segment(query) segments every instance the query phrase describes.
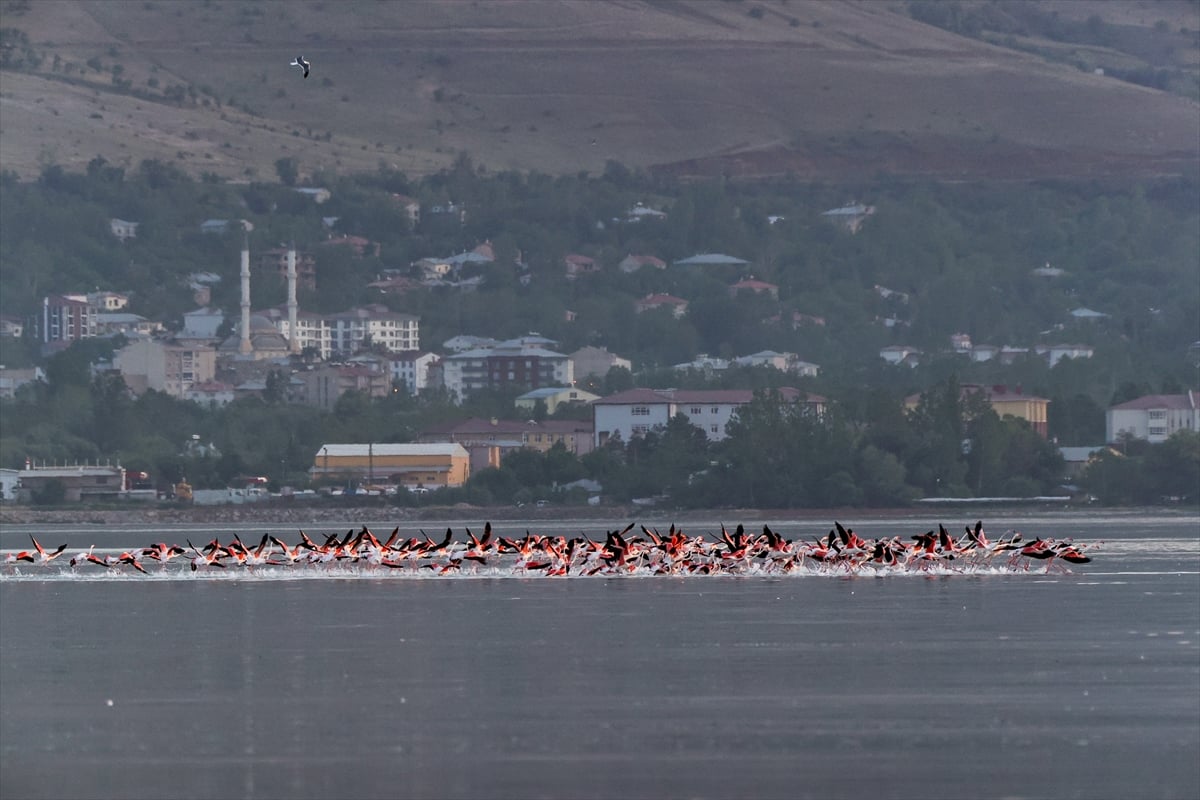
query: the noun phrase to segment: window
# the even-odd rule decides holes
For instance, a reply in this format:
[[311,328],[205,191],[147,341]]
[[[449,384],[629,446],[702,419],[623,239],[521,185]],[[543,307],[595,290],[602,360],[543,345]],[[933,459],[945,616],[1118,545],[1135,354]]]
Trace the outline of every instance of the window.
[[650,412],[649,408],[645,406],[633,406],[630,413],[634,416],[648,416]]
[[711,414],[717,414],[718,412],[718,408],[717,406],[713,406],[710,410]]
[[719,433],[719,426],[715,424],[714,424],[710,426],[710,433],[715,434]]
[[1148,430],[1149,436],[1166,436],[1166,426],[1149,426]]
[[649,429],[649,425],[633,425],[631,431],[634,436],[638,436],[645,435]]
[[698,415],[702,413],[701,407],[690,407],[690,415],[694,416]]
[[1152,420],[1158,420],[1165,419],[1166,415],[1165,410],[1148,410],[1148,418]]

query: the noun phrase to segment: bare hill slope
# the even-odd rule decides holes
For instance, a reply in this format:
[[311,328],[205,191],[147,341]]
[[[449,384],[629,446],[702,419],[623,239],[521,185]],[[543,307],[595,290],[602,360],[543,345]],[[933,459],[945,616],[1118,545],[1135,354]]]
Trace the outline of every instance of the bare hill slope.
[[[415,175],[439,168],[464,151],[487,169],[534,169],[554,173],[601,170],[608,160],[685,175],[772,175],[788,173],[829,180],[878,174],[1021,178],[1055,175],[1158,174],[1194,170],[1200,158],[1200,105],[1191,100],[958,35],[908,18],[900,6],[882,2],[712,2],[704,0],[381,2],[92,2],[8,3],[3,4],[3,27],[20,31],[28,58],[0,74],[0,162],[27,177],[50,161],[77,169],[96,155],[131,165],[146,157],[170,161],[196,174],[273,179],[276,158],[295,156],[302,171],[375,169],[382,162]],[[288,62],[302,52],[313,65],[307,81]],[[1095,5],[1129,17],[1133,0]],[[1197,5],[1171,6],[1186,28]]]

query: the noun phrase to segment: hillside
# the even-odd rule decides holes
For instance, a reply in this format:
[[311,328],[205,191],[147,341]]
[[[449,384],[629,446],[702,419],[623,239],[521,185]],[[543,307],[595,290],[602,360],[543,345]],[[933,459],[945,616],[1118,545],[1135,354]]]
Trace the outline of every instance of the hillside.
[[[1192,99],[1080,68],[1084,64],[1155,64],[1158,55],[1193,70],[1200,9],[1195,3],[1036,3],[1065,18],[1087,14],[1116,30],[1150,36],[1140,56],[1106,47],[1050,43],[1071,49],[1074,64],[1055,61],[1047,43],[1009,35],[1006,46],[913,20],[909,4],[876,2],[709,2],[684,0],[591,2],[239,2],[7,2],[1,5],[5,68],[0,75],[0,162],[25,178],[52,162],[77,170],[98,154],[126,167],[151,157],[228,179],[273,179],[275,159],[295,156],[303,172],[373,170],[382,163],[416,176],[438,170],[463,151],[488,170],[601,171],[608,160],[678,175],[793,175],[826,181],[886,174],[964,178],[1174,174],[1194,171],[1200,160],[1200,105]],[[302,52],[314,65],[308,81],[288,62]]]

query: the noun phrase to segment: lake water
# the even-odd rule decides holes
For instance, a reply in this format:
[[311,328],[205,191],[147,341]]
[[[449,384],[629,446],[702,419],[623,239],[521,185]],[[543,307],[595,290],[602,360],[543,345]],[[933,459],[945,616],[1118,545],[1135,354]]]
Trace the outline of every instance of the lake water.
[[[888,575],[875,577],[425,578],[339,574],[319,579],[180,571],[167,578],[114,572],[0,568],[0,796],[7,798],[966,798],[1200,798],[1200,517],[1103,512],[1093,515],[985,515],[992,538],[1006,528],[1103,544],[1071,574]],[[125,548],[161,541],[256,540],[266,530],[294,542],[295,529],[257,525],[138,527],[5,525],[0,550],[26,549],[30,531],[46,546]],[[867,536],[919,533],[929,526],[928,514],[909,518],[841,520]],[[829,524],[772,519],[771,526],[791,539],[825,534]],[[562,522],[542,533],[604,533],[604,524]],[[524,535],[525,523],[497,525],[503,535]],[[480,519],[448,523],[457,531],[482,528]],[[312,526],[314,540],[334,531]],[[692,534],[717,527],[691,524]]]

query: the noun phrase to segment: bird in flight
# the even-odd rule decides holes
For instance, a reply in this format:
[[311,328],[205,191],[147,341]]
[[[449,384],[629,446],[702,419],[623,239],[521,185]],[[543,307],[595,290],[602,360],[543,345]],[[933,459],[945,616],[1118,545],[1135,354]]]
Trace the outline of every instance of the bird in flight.
[[303,71],[303,77],[307,78],[309,74],[310,64],[303,56],[297,56],[289,65],[301,67]]

